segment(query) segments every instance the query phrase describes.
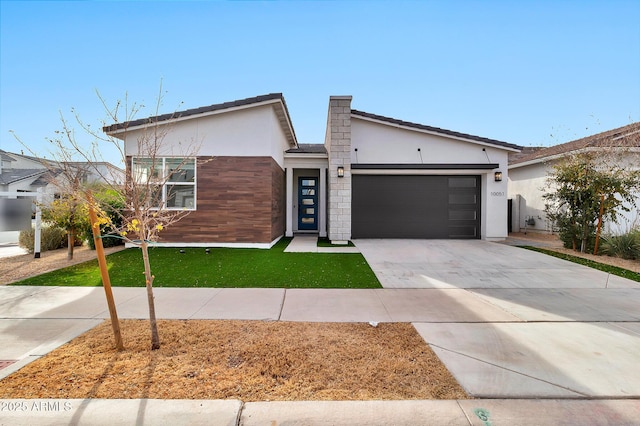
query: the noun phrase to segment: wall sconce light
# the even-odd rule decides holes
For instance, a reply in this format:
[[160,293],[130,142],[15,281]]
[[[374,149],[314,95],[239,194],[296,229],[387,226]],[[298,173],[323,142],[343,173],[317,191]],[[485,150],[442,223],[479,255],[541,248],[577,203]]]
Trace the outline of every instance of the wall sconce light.
[[337,169],[337,175],[339,178],[343,178],[344,176],[344,167],[340,166],[338,166]]
[[498,182],[502,181],[502,172],[500,171],[496,171],[494,174],[494,178],[496,182]]

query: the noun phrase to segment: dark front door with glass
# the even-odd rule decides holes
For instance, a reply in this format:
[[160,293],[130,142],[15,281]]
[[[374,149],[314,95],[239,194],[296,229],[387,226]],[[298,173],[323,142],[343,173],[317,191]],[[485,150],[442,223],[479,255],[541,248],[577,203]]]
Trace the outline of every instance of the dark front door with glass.
[[317,178],[300,177],[298,181],[298,230],[317,230],[318,214],[318,185]]

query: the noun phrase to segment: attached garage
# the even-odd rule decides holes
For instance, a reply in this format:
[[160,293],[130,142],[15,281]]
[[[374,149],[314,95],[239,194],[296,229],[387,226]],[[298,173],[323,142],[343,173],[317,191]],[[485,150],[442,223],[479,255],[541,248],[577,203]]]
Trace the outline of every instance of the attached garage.
[[377,175],[353,174],[352,179],[352,238],[409,238],[432,239],[480,239],[481,187],[481,177],[472,175]]

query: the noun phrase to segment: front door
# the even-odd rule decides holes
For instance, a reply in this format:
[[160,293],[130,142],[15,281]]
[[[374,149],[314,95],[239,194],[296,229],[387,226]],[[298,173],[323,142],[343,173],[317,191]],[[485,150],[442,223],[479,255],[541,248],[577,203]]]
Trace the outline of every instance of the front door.
[[318,223],[318,179],[314,177],[300,177],[298,181],[298,230],[318,230],[317,221]]

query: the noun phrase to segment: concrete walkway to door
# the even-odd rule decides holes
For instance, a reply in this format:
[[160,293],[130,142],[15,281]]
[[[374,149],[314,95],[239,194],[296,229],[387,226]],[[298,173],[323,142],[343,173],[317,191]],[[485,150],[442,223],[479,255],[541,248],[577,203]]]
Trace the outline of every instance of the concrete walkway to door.
[[[640,398],[640,370],[637,366],[637,355],[640,350],[640,283],[542,254],[506,245],[476,240],[357,240],[356,244],[386,289],[401,291],[405,312],[424,309],[424,320],[413,321],[416,328],[466,390],[476,397],[489,398],[606,398]],[[495,321],[498,311],[511,318]],[[440,312],[442,316],[432,316],[434,311]]]
[[315,234],[303,234],[299,235],[296,235],[284,250],[285,253],[359,253],[359,250],[355,247],[345,246],[319,247],[318,244],[318,236]]

